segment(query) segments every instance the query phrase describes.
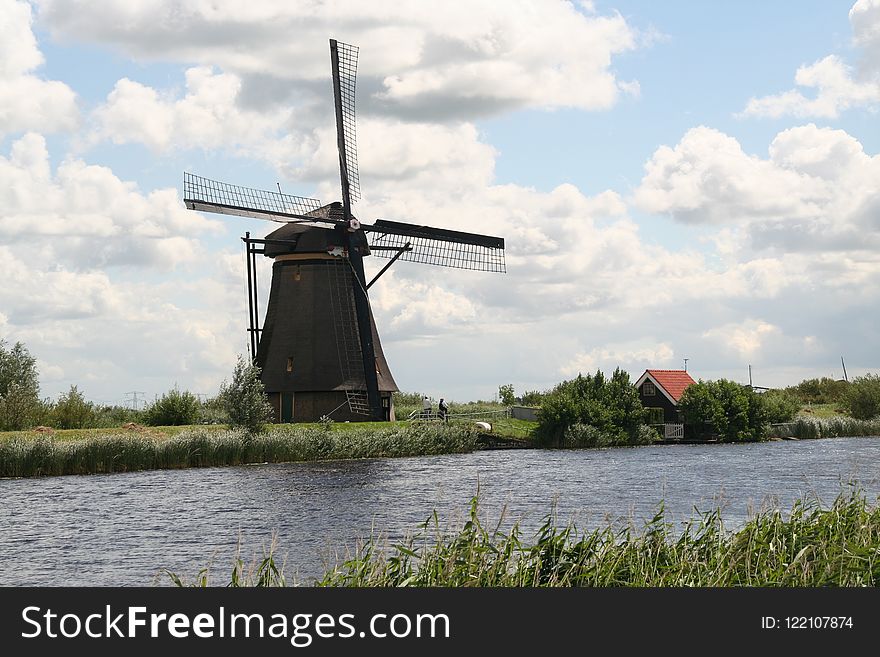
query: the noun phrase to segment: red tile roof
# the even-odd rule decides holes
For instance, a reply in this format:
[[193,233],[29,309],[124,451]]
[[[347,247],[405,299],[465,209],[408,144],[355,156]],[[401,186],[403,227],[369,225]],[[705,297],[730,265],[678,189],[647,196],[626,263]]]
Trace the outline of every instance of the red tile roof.
[[685,370],[666,370],[648,369],[647,371],[651,376],[677,403],[685,389],[690,385],[696,383]]

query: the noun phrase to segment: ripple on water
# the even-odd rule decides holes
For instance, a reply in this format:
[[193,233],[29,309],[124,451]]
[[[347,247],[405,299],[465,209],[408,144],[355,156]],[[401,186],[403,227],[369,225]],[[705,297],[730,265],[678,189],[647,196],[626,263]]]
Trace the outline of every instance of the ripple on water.
[[0,551],[4,556],[3,585],[146,585],[169,582],[159,574],[164,567],[190,577],[211,562],[225,577],[239,541],[247,558],[267,547],[274,533],[291,569],[305,579],[320,574],[331,555],[342,555],[375,528],[394,540],[403,537],[437,509],[443,524],[463,518],[478,487],[487,518],[521,520],[525,528],[533,530],[554,506],[561,521],[575,520],[582,528],[625,516],[640,522],[651,518],[662,501],[672,520],[680,522],[690,517],[694,507],[704,511],[721,505],[728,528],[744,522],[750,510],[773,500],[787,510],[795,498],[809,494],[830,503],[850,479],[857,479],[871,498],[880,494],[876,464],[880,458],[880,437],[735,445],[668,446],[625,449],[500,451],[412,458],[282,464],[0,481]]

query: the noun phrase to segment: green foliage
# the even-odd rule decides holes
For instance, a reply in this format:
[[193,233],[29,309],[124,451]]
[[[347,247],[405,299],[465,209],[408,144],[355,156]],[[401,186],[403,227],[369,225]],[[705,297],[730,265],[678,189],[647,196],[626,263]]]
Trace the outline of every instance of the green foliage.
[[533,407],[537,406],[541,406],[544,398],[547,393],[536,391],[527,391],[523,393],[519,400],[523,406],[529,406]]
[[392,399],[395,407],[406,407],[421,408],[422,400],[424,396],[424,393],[414,392],[410,393],[397,391],[392,393]]
[[422,412],[422,401],[425,395],[418,392],[392,392],[392,400],[394,408],[395,417],[398,419],[405,419],[414,411]]
[[273,420],[274,413],[266,394],[264,386],[260,378],[260,368],[255,365],[240,355],[233,373],[232,381],[228,384],[224,381],[221,386],[218,398],[229,419],[230,426],[243,428],[252,433],[258,433],[264,430],[264,425]]
[[843,400],[843,404],[854,419],[866,420],[880,416],[880,375],[867,374],[853,380],[847,389]]
[[143,417],[146,424],[154,426],[168,426],[193,424],[197,422],[200,412],[201,405],[198,398],[188,391],[181,392],[177,387],[166,393],[146,410]]
[[752,442],[764,439],[766,431],[767,415],[765,407],[759,394],[749,387],[724,379],[713,381],[701,381],[686,388],[679,402],[686,423],[693,426],[698,435],[718,434],[725,442]]
[[21,342],[17,342],[12,348],[8,348],[5,340],[0,339],[0,431],[20,430],[34,425],[37,417],[40,413],[39,384],[36,360]]
[[225,405],[225,401],[218,395],[218,396],[205,400],[201,406],[198,420],[199,424],[208,424],[212,425],[223,424],[225,425],[230,423],[230,419]]
[[117,405],[103,405],[95,408],[93,423],[89,426],[92,428],[101,428],[120,427],[125,424],[130,423],[142,423],[144,412],[126,407]]
[[588,425],[604,435],[602,444],[634,444],[639,442],[639,429],[644,422],[645,412],[635,387],[631,382],[628,373],[617,368],[610,378],[606,378],[600,370],[594,375],[579,375],[575,379],[560,383],[544,397],[540,414],[538,434],[543,442],[548,444],[555,443],[567,444],[566,439],[576,440],[577,444],[597,440],[592,433],[575,425]]
[[849,384],[845,381],[826,377],[802,380],[798,385],[788,387],[784,389],[800,400],[802,404],[813,403],[824,404],[842,402]]
[[771,423],[781,423],[790,422],[795,416],[801,408],[801,401],[787,390],[775,389],[767,391],[761,395],[761,400],[764,405],[767,419]]
[[96,426],[97,417],[94,406],[91,402],[86,401],[83,395],[78,389],[76,385],[72,385],[67,393],[61,394],[51,410],[51,426],[62,429],[77,429]]
[[513,384],[500,385],[498,391],[499,399],[503,405],[508,406],[515,404],[516,400]]

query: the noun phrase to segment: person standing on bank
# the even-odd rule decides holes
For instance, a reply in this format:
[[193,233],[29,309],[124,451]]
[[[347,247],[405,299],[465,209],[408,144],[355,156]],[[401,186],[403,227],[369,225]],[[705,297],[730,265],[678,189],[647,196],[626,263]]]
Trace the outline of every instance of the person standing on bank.
[[423,401],[423,410],[422,415],[425,419],[430,418],[432,410],[432,405],[428,396],[424,396]]
[[442,397],[439,402],[438,409],[438,414],[440,419],[444,421],[448,422],[448,406]]

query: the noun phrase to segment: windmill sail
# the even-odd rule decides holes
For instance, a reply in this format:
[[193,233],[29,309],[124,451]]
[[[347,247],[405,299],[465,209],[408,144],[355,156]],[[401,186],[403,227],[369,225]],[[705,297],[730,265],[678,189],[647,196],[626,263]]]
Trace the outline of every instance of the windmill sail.
[[342,183],[343,204],[349,209],[351,204],[361,199],[359,180],[356,143],[355,100],[358,48],[332,39],[330,45],[337,127],[337,135]]
[[398,257],[402,260],[469,270],[506,273],[503,238],[377,219],[374,225],[363,225],[364,230],[371,233],[371,253],[380,257],[394,258],[405,245],[411,246]]
[[314,199],[265,190],[254,189],[213,180],[185,172],[184,177],[184,203],[188,209],[231,215],[265,219],[284,223],[296,220],[321,220],[321,202]]

